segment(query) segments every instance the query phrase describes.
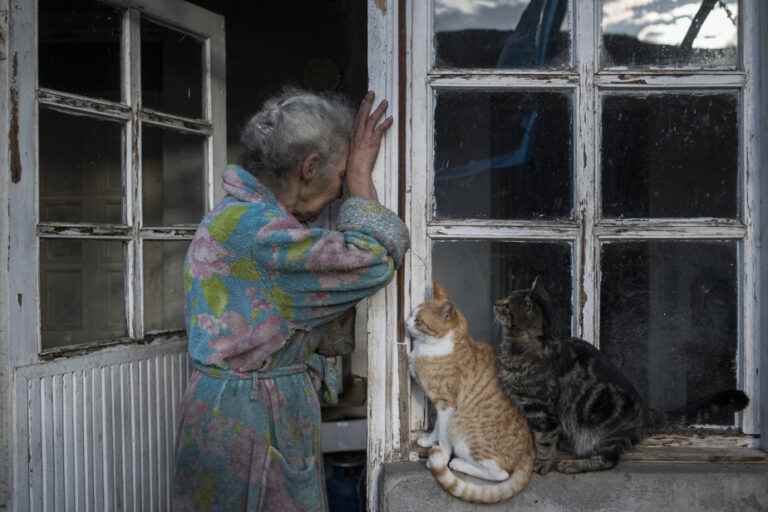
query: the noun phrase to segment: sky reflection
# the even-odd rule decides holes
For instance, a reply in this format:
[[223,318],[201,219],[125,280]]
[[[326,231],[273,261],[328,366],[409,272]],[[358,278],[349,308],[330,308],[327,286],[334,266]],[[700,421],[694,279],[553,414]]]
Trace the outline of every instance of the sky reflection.
[[[701,4],[701,0],[602,0],[602,27],[605,33],[629,35],[647,43],[673,45],[680,44]],[[471,29],[512,30],[524,9],[529,4],[529,0],[435,0],[435,30],[439,32]],[[723,0],[712,10],[693,44],[693,48],[710,49],[719,49],[737,46],[738,32],[736,23],[738,12],[738,0]]]

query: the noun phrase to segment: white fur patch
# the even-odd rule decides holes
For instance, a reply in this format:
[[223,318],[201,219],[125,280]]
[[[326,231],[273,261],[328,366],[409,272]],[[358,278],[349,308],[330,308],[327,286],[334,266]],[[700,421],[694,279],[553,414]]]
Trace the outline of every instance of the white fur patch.
[[437,357],[449,355],[453,352],[454,346],[454,342],[453,331],[451,331],[443,337],[434,337],[423,335],[418,338],[414,337],[414,347],[412,353],[415,357]]
[[454,449],[456,456],[469,461],[472,461],[471,453],[469,448],[464,439],[460,438],[453,438],[452,441]]

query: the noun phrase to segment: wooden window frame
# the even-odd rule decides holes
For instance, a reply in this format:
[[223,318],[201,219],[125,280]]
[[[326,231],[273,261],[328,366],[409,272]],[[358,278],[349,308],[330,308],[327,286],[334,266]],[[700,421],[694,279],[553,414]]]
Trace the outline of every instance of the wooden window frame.
[[[198,134],[205,137],[204,206],[206,212],[222,194],[218,177],[226,162],[226,114],[224,18],[191,4],[176,0],[157,2],[149,0],[100,0],[105,4],[123,10],[121,45],[121,101],[115,102],[38,87],[37,1],[10,0],[9,144],[8,161],[11,171],[9,198],[10,223],[9,268],[9,296],[14,298],[10,311],[9,340],[21,340],[9,346],[11,365],[17,367],[33,364],[56,357],[75,355],[121,343],[145,343],[159,339],[176,340],[184,337],[183,331],[146,333],[143,321],[143,242],[150,240],[191,240],[197,225],[146,227],[142,225],[141,156],[141,123],[181,132]],[[121,122],[123,129],[123,210],[126,224],[51,223],[39,221],[38,171],[39,167],[38,143],[39,110],[41,106],[88,118]],[[55,350],[42,350],[39,274],[39,240],[53,238],[88,240],[120,240],[126,242],[125,277],[127,336]],[[140,21],[141,17],[191,35],[202,42],[203,72],[203,100],[202,119],[191,119],[141,108],[141,64]]]
[[[395,126],[402,129],[389,135],[376,168],[377,184],[387,206],[400,209],[411,230],[412,247],[406,258],[400,300],[400,318],[422,301],[431,285],[431,239],[567,240],[574,246],[573,335],[592,340],[599,340],[599,243],[603,240],[642,239],[737,239],[742,272],[739,277],[740,312],[738,357],[738,383],[751,398],[751,406],[739,416],[744,433],[758,436],[768,419],[758,380],[768,381],[758,374],[759,361],[768,362],[768,350],[759,351],[760,342],[768,337],[766,315],[760,308],[759,300],[768,297],[768,271],[761,267],[760,226],[768,221],[765,206],[761,211],[760,190],[768,190],[760,171],[768,161],[768,148],[764,148],[758,106],[768,112],[768,95],[759,95],[760,76],[768,84],[767,55],[759,50],[768,36],[759,32],[760,20],[768,20],[768,7],[757,0],[740,0],[740,65],[737,71],[675,69],[598,69],[601,10],[599,0],[571,2],[572,50],[573,68],[566,70],[430,70],[433,0],[421,2],[403,0],[388,2],[369,0],[369,77],[374,90],[402,107],[396,111]],[[511,88],[574,91],[573,162],[587,171],[574,173],[574,218],[562,221],[474,220],[430,220],[431,197],[432,117],[433,110],[432,88],[479,88],[488,89]],[[740,155],[740,222],[727,219],[599,219],[599,96],[602,91],[651,90],[678,91],[696,89],[740,89]],[[412,388],[406,365],[409,342],[398,327],[398,316],[386,309],[398,298],[394,285],[372,299],[368,309],[369,363],[369,464],[370,504],[376,506],[376,491],[382,463],[418,459],[417,451],[411,448],[414,438],[427,427],[426,405],[419,389]]]

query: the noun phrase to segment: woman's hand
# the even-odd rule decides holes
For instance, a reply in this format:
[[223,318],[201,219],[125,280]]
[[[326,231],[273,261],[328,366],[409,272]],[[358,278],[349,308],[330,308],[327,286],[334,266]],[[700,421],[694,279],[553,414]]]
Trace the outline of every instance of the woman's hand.
[[347,187],[351,195],[376,200],[377,196],[372,177],[372,173],[384,133],[394,124],[391,116],[380,122],[387,108],[387,100],[382,101],[376,109],[371,113],[374,98],[374,94],[371,90],[365,97],[360,107],[355,120],[347,163],[346,178]]

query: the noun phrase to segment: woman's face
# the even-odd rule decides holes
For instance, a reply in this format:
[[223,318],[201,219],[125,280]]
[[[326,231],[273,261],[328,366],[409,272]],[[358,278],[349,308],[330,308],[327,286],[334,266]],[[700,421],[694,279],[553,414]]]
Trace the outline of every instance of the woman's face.
[[341,197],[342,189],[346,173],[346,167],[348,152],[348,145],[345,145],[335,158],[331,160],[325,169],[319,169],[311,179],[305,181],[300,196],[300,200],[292,213],[302,222],[310,222],[316,219],[324,208],[337,199]]

